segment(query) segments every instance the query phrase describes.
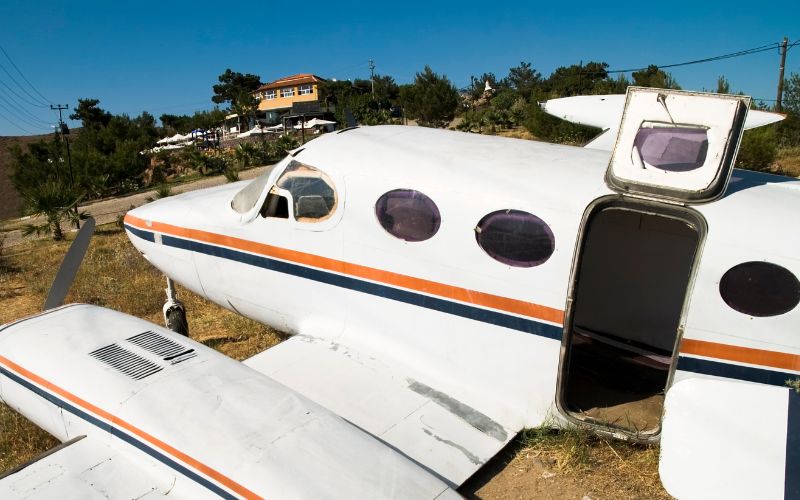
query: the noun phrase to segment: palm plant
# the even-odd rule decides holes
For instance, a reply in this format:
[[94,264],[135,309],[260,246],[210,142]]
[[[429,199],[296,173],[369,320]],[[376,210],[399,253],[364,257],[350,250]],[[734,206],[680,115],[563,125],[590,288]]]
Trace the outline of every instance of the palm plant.
[[24,236],[51,234],[54,240],[59,241],[63,239],[64,234],[61,226],[62,222],[72,222],[86,218],[85,214],[77,212],[77,204],[83,196],[78,195],[66,185],[58,181],[50,180],[29,188],[22,193],[25,205],[25,214],[35,217],[44,217],[45,222],[39,225],[29,224],[23,230]]

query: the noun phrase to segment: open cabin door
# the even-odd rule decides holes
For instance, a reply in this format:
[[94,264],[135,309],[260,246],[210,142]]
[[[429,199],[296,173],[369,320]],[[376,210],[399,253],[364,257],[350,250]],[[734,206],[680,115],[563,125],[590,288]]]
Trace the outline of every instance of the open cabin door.
[[586,210],[573,267],[562,348],[557,406],[568,419],[620,437],[651,442],[660,436],[665,395],[674,365],[697,260],[706,231],[705,220],[687,204],[710,202],[722,196],[730,177],[750,98],[631,87],[628,93],[617,140],[606,175],[607,185],[620,194],[597,200]]

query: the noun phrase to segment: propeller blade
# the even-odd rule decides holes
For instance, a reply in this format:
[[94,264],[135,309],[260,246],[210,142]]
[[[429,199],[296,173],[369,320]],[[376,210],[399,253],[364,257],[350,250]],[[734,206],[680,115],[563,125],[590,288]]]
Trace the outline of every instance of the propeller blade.
[[88,217],[84,222],[75,239],[69,249],[50,288],[47,298],[44,304],[44,310],[48,310],[62,305],[88,248],[90,240],[95,228],[95,221],[92,217]]

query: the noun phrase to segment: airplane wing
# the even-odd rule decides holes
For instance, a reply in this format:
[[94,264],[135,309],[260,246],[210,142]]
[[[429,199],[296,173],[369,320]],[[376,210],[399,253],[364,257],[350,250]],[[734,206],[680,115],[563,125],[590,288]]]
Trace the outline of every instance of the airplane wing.
[[667,392],[661,440],[661,455],[659,473],[666,490],[679,499],[735,498],[790,499],[800,498],[800,394],[788,387],[778,387],[709,377],[685,379],[678,382]]
[[20,499],[28,500],[57,498],[67,500],[73,499],[138,498],[158,498],[167,496],[175,483],[174,475],[135,462],[99,439],[92,437],[80,436],[67,442],[32,462],[14,469],[0,477],[0,498],[9,500]]
[[[622,94],[613,94],[611,95],[599,95],[577,96],[553,99],[540,103],[544,111],[553,116],[578,124],[600,128],[604,131],[583,147],[611,152],[615,143],[625,104],[626,95]],[[785,115],[777,113],[749,109],[745,123],[745,130],[775,123],[784,119]]]
[[521,424],[499,423],[488,403],[483,409],[471,407],[449,396],[443,386],[420,371],[382,354],[378,355],[353,340],[336,342],[305,335],[297,335],[247,360],[245,364],[294,390],[376,437],[436,474],[452,486],[460,485],[508,443],[521,428]]
[[0,480],[0,498],[136,498],[169,494],[169,498],[374,498],[443,499],[458,497],[448,485],[401,454],[285,386],[208,347],[146,321],[103,308],[86,305],[69,305],[0,327],[0,399],[57,438],[70,444]]

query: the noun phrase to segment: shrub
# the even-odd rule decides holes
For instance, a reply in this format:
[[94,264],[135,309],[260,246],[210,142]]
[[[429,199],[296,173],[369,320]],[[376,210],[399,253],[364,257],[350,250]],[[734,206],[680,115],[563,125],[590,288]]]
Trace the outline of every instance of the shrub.
[[776,137],[775,128],[770,126],[753,129],[744,132],[737,156],[735,166],[739,168],[758,171],[769,171],[777,155]]

